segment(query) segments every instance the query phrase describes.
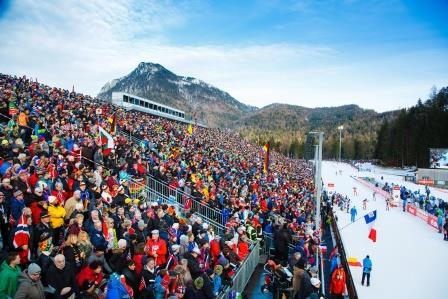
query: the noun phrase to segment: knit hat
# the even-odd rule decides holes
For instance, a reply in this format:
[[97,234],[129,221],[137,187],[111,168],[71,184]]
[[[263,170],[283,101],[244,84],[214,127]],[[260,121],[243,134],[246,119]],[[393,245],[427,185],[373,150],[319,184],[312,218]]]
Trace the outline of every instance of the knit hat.
[[28,267],[28,274],[31,275],[38,273],[42,272],[41,271],[41,270],[40,266],[35,263],[31,263]]
[[315,266],[312,267],[308,270],[312,273],[318,273],[318,268]]
[[204,285],[204,281],[202,277],[199,277],[194,280],[194,284],[197,290],[198,289],[202,289],[203,285]]
[[139,220],[138,223],[138,227],[144,227],[145,225],[145,224],[144,220]]
[[310,279],[312,285],[317,288],[318,286],[321,282],[318,278],[313,277],[313,278]]

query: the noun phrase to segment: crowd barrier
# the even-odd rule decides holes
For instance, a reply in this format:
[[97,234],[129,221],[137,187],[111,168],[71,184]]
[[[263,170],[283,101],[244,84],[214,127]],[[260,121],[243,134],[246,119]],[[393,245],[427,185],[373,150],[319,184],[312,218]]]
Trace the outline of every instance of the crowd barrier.
[[[185,216],[185,212],[189,210],[185,206],[185,199],[176,195],[175,190],[173,194],[163,192],[158,191],[151,188],[151,185],[147,185],[138,193],[131,193],[131,198],[134,199],[138,198],[143,199],[148,202],[158,202],[163,204],[172,205],[175,207],[177,213]],[[202,211],[196,208],[196,210],[201,216],[205,222],[212,226],[216,234],[223,235],[225,232],[225,226],[209,218],[200,212]],[[140,184],[132,178],[131,182],[131,186],[134,184]]]
[[356,181],[369,188],[376,192],[378,194],[382,196],[386,199],[391,198],[391,194],[385,191],[378,187],[377,187],[371,183],[364,181],[366,180],[361,179],[358,177],[353,177]]
[[438,229],[437,221],[437,217],[417,207],[416,205],[412,204],[407,204],[406,207],[407,212],[411,214],[412,215],[416,216],[421,219],[429,225],[437,229]]
[[329,214],[331,218],[331,225],[334,236],[340,257],[340,261],[343,268],[346,274],[346,282],[348,297],[351,299],[357,299],[359,298],[357,293],[352,274],[351,273],[346,254],[343,242],[334,215],[331,210]]
[[[186,210],[193,209],[207,218],[222,225],[225,225],[224,220],[225,220],[221,211],[215,208],[209,206],[199,198],[196,198],[186,193],[178,188],[174,188],[170,187],[167,183],[162,181],[147,173],[147,180],[146,184],[150,189],[162,194],[167,197],[171,196],[175,198],[178,203],[182,203]],[[137,138],[137,137],[118,129],[117,128],[117,132],[127,138],[131,141],[136,144],[141,144],[142,140]]]
[[232,278],[233,283],[231,287],[227,287],[218,297],[218,299],[225,299],[229,298],[229,294],[233,291],[241,293],[243,292],[253,273],[259,262],[260,256],[260,248],[259,242],[254,242],[251,246],[249,255],[247,257],[237,270],[235,274]]

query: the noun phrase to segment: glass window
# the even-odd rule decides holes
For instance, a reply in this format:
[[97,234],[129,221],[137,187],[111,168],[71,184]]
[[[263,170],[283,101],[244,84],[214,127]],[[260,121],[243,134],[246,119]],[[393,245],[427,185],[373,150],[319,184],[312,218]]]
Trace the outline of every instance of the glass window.
[[123,97],[123,101],[127,103],[129,102],[129,100],[128,96],[124,95]]
[[148,108],[149,107],[149,103],[148,102],[144,102],[145,108]]
[[151,103],[149,103],[149,107],[150,109],[154,109],[153,104]]
[[140,100],[139,101],[139,105],[143,107],[144,105],[144,101]]

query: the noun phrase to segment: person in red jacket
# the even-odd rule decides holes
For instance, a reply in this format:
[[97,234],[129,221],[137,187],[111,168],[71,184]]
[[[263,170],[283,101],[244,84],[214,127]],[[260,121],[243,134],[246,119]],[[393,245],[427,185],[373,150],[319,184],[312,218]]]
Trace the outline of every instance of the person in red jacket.
[[219,244],[220,236],[218,235],[216,235],[214,239],[210,241],[210,252],[212,263],[212,264],[216,264],[219,256],[220,256],[221,252],[220,243]]
[[238,251],[238,255],[241,260],[244,260],[247,256],[249,253],[249,245],[247,241],[247,237],[244,235],[240,237],[237,245]]
[[160,238],[158,230],[153,230],[152,232],[151,230],[152,238],[147,241],[146,244],[146,251],[148,255],[149,256],[154,258],[157,267],[158,266],[162,266],[167,263],[166,262],[167,248],[166,242],[162,239]]
[[343,294],[346,292],[346,275],[344,270],[340,264],[339,267],[335,270],[334,271],[331,276],[330,287],[330,292],[333,296],[333,298],[341,299],[345,298]]
[[79,287],[82,288],[85,281],[93,281],[95,285],[99,286],[102,282],[104,278],[104,273],[103,275],[102,269],[101,262],[94,260],[89,265],[85,267],[80,271],[76,277],[76,281]]

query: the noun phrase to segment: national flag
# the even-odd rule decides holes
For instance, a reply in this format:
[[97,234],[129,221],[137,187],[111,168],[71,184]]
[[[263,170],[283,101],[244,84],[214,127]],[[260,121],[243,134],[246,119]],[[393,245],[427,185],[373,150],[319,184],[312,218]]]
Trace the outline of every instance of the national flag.
[[377,217],[377,211],[375,210],[363,216],[365,220],[367,225],[369,225],[370,228],[368,238],[372,240],[374,242],[376,242],[377,237],[376,239],[377,234],[376,229],[373,227],[375,223],[375,221]]
[[351,266],[358,267],[362,267],[361,261],[360,263],[355,257],[349,257],[347,260],[348,264]]
[[376,229],[373,228],[373,226],[370,230],[368,238],[372,240],[374,242],[376,242]]
[[21,249],[19,253],[20,259],[21,259],[21,263],[27,263],[30,259],[30,250],[29,248],[25,250],[26,249],[20,248],[25,245],[29,247],[30,235],[30,230],[28,226],[27,221],[28,217],[24,214],[22,214],[19,219],[18,222],[17,226],[15,229],[15,231],[13,239],[13,245],[15,249]]
[[112,134],[114,134],[116,131],[116,114],[114,114],[108,117],[108,121],[111,125],[110,126],[110,131],[108,131]]
[[364,214],[364,218],[366,222],[366,224],[369,224],[375,221],[377,217],[377,211],[375,210],[371,212],[365,215]]
[[269,168],[269,161],[270,149],[270,145],[268,141],[263,147],[264,159],[263,168],[263,172],[266,173],[268,172]]
[[189,135],[190,137],[193,133],[193,128],[192,124],[189,124],[187,128],[188,137]]
[[103,149],[103,155],[109,155],[112,150],[113,148],[114,150],[115,144],[113,138],[109,133],[100,126],[98,126],[100,135],[100,139],[101,145]]

